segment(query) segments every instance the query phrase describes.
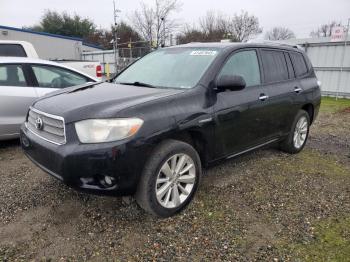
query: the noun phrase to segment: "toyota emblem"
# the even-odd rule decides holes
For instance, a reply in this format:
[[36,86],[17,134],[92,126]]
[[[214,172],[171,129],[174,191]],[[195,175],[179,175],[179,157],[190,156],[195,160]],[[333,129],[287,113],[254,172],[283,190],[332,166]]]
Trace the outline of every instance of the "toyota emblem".
[[39,116],[35,121],[35,125],[36,129],[41,130],[43,129],[43,121]]

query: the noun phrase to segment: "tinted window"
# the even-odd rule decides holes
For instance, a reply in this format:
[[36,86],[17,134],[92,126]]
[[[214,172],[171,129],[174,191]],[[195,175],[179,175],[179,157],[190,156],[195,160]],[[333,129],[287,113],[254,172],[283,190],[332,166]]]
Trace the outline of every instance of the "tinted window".
[[153,52],[139,60],[124,71],[114,80],[118,83],[128,83],[141,82],[164,88],[181,88],[186,89],[194,87],[198,82],[219,52],[219,50],[214,48],[171,48],[167,49],[163,49]]
[[13,65],[0,65],[0,86],[27,86],[22,67],[19,65],[15,65],[11,64]]
[[291,59],[288,53],[285,53],[284,52],[287,63],[289,76],[290,80],[291,79],[295,78],[295,75],[293,67],[291,60]]
[[302,54],[300,53],[295,52],[291,52],[290,54],[293,62],[295,72],[297,76],[301,76],[306,74],[308,71],[308,69],[304,58]]
[[38,83],[39,87],[52,88],[63,88],[83,84],[90,81],[85,77],[80,75],[69,70],[52,66],[48,66],[34,65],[32,67]]
[[266,50],[262,50],[261,55],[262,53],[262,61],[264,69],[265,82],[269,83],[274,82],[276,82],[286,80],[289,78],[287,66],[283,51]]
[[261,84],[260,77],[260,71],[256,51],[252,50],[247,51],[242,51],[231,56],[224,66],[219,75],[237,75],[241,76],[245,79],[247,86],[253,86]]
[[23,57],[27,57],[27,56],[22,46],[17,44],[0,44],[0,56],[6,56]]

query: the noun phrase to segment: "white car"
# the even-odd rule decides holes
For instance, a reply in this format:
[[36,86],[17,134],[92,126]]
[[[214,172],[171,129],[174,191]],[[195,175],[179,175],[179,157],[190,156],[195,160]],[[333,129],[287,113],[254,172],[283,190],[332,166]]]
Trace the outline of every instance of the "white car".
[[[24,41],[0,40],[0,57],[25,57],[38,59],[39,57],[34,47],[31,43]],[[101,63],[97,61],[75,60],[65,60],[67,59],[59,60],[53,60],[53,61],[69,67],[84,73],[101,81],[103,76]]]
[[20,125],[24,122],[29,106],[38,98],[48,93],[67,87],[83,84],[90,82],[99,82],[99,80],[69,67],[53,62],[44,60],[20,57],[0,57],[0,140],[16,138],[19,136]]

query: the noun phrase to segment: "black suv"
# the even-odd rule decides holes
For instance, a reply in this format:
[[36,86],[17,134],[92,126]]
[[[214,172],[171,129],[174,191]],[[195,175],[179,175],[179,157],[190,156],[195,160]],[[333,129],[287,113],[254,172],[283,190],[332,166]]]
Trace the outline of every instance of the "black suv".
[[89,84],[68,88],[51,94],[35,102],[28,112],[27,118],[21,129],[21,142],[27,156],[46,172],[74,188],[88,192],[112,195],[134,195],[139,205],[152,214],[163,217],[168,217],[180,211],[192,200],[201,179],[202,167],[223,159],[231,158],[272,143],[278,143],[281,149],[289,153],[297,153],[302,150],[308,137],[309,127],[317,115],[320,105],[320,88],[312,66],[304,52],[293,46],[260,44],[242,44],[196,43],[157,50],[137,61],[118,75],[112,83]]

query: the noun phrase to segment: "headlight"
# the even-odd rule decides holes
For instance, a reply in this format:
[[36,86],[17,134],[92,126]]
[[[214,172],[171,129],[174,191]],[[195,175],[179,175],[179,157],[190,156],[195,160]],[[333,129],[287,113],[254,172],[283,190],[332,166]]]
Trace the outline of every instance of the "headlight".
[[110,142],[124,139],[135,135],[143,124],[143,120],[136,118],[126,118],[122,119],[95,119],[85,120],[75,123],[75,128],[78,136],[81,143],[95,143]]

